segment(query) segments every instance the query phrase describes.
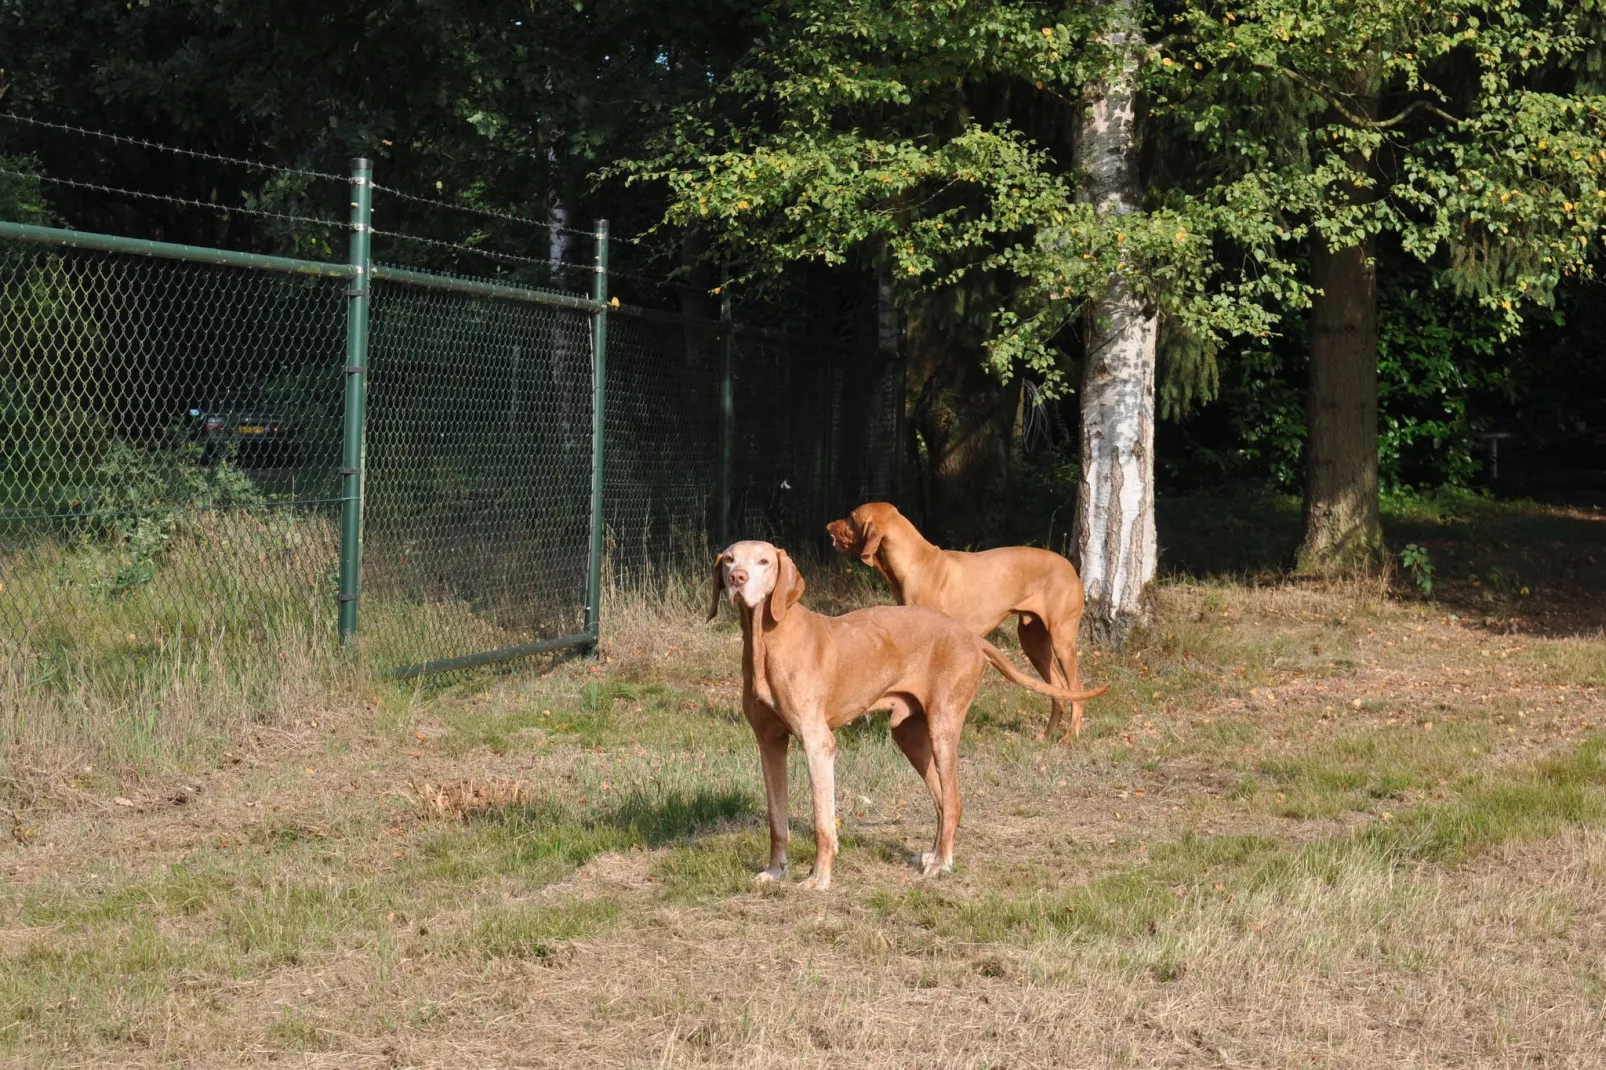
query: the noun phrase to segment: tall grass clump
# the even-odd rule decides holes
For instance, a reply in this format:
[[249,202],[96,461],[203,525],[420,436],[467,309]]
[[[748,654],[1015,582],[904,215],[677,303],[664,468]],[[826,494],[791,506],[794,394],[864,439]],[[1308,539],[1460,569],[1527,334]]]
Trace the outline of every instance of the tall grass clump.
[[334,566],[339,536],[332,518],[310,507],[269,501],[243,472],[227,463],[203,465],[197,451],[179,446],[147,450],[119,443],[107,450],[75,511],[48,531],[19,532],[0,553],[0,792],[25,794],[65,774],[80,775],[85,770],[146,774],[203,764],[265,727],[350,701],[357,679],[335,644]]

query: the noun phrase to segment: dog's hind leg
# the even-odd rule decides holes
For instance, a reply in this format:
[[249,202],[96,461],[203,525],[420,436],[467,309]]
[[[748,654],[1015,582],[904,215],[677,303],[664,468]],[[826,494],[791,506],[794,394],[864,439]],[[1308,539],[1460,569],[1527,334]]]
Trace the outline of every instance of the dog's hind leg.
[[[1055,663],[1055,650],[1049,630],[1040,617],[1028,614],[1021,614],[1017,630],[1022,649],[1044,682],[1057,687],[1066,687]],[[1062,720],[1064,713],[1064,704],[1058,699],[1051,699],[1050,715],[1046,726],[1036,738],[1040,740],[1052,737]]]
[[940,835],[944,795],[932,748],[930,727],[924,712],[907,716],[892,728],[893,738],[927,786],[937,816],[939,836],[934,839],[931,851],[922,853],[920,861],[923,868],[940,855]]
[[[1072,691],[1083,691],[1078,662],[1078,638],[1082,614],[1078,613],[1066,619],[1057,620],[1052,635],[1053,650],[1057,661],[1061,682],[1057,685]],[[1085,702],[1072,702],[1069,732],[1061,741],[1066,742],[1080,735],[1082,730]]]
[[962,724],[964,710],[951,719],[955,726],[955,731],[941,731],[940,727],[944,720],[940,711],[934,711],[930,716],[931,726],[940,728],[928,736],[937,778],[940,785],[941,801],[938,808],[938,828],[933,857],[924,858],[923,876],[931,877],[952,869],[953,863],[955,835],[959,824],[962,810],[957,778],[957,726]]

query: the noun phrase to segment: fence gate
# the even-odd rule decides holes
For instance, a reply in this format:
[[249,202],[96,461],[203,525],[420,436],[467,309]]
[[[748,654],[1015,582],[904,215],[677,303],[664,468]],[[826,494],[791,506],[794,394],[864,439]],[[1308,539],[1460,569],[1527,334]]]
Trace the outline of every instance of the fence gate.
[[359,632],[366,647],[392,670],[442,663],[465,664],[489,654],[568,639],[577,646],[585,634],[591,506],[593,376],[590,315],[583,311],[516,298],[442,289],[380,277],[374,285],[369,347],[361,591]]

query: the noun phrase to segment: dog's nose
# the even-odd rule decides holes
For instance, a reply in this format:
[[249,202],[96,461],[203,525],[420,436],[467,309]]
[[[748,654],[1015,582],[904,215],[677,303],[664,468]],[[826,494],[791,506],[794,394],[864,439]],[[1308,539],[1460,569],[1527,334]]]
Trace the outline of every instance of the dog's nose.
[[732,568],[728,575],[730,584],[737,586],[741,586],[745,585],[749,577],[747,570],[740,568]]

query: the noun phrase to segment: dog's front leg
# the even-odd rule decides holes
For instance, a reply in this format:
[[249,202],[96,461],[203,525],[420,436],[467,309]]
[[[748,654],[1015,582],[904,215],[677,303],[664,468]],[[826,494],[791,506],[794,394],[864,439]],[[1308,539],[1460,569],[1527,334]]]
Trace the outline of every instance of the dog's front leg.
[[766,793],[770,836],[770,863],[768,868],[754,878],[761,883],[782,880],[787,874],[787,850],[789,841],[788,782],[787,758],[790,735],[784,730],[760,735],[759,742]]
[[801,885],[805,888],[822,891],[830,888],[833,863],[838,847],[834,790],[834,771],[835,739],[821,715],[817,727],[807,731],[802,739],[809,767],[817,855],[812,873]]

